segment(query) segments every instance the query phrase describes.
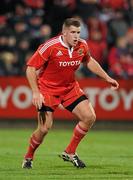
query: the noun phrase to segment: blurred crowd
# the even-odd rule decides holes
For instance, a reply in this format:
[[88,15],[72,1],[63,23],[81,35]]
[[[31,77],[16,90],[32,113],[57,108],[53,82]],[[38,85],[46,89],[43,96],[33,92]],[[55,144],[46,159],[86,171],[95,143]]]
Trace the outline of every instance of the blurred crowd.
[[[83,38],[87,41],[90,51],[92,55],[101,65],[106,71],[114,77],[120,78],[127,79],[133,78],[133,0],[1,0],[0,13],[0,76],[8,76],[12,75],[19,76],[25,75],[26,62],[40,44],[44,42],[50,38],[57,35],[61,33],[61,27],[64,20],[68,17],[74,17],[78,18],[81,22],[81,38]],[[85,66],[81,66],[77,74],[78,77],[80,78],[88,76],[94,76],[87,70]]]

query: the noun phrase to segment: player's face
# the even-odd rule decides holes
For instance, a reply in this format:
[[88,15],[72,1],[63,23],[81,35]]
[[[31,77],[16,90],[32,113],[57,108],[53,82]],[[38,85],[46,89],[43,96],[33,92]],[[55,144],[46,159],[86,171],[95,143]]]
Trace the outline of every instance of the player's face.
[[65,28],[65,30],[63,32],[64,39],[66,44],[71,47],[75,47],[77,45],[80,35],[80,27],[70,26],[69,28]]

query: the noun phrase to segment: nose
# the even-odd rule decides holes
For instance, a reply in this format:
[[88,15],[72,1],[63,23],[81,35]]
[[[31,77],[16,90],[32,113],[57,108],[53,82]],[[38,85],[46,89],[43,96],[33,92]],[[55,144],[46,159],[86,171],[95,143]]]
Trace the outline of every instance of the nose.
[[76,34],[75,33],[74,40],[77,40],[78,39],[78,35]]

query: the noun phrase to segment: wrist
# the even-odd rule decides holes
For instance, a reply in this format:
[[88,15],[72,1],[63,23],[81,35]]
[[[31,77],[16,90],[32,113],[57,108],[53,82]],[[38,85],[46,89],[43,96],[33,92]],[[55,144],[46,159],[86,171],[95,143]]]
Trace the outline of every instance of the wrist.
[[40,93],[39,89],[35,89],[37,90],[32,90],[33,93]]
[[105,79],[107,82],[110,81],[111,77],[107,75],[106,75]]

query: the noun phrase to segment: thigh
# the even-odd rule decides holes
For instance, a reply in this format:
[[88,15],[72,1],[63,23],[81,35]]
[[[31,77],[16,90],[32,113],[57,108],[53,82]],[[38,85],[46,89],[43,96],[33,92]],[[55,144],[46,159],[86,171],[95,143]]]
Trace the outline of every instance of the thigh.
[[82,101],[78,104],[77,105],[73,110],[72,113],[78,117],[80,121],[81,119],[81,121],[84,120],[86,118],[90,117],[95,116],[95,112],[91,104],[88,100],[83,100],[85,101]]
[[47,128],[51,128],[51,127],[53,123],[53,112],[47,111],[44,112],[38,111],[38,127],[42,126],[46,126]]

